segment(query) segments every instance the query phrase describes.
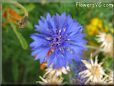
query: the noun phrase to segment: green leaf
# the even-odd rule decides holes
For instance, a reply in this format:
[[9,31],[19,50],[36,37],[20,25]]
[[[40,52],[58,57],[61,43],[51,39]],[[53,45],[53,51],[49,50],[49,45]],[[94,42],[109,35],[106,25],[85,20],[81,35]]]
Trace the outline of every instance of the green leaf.
[[26,27],[26,28],[30,29],[30,30],[34,28],[33,24],[28,21]]
[[13,60],[12,71],[14,81],[17,82],[17,81],[19,77],[19,73],[18,64],[19,63],[15,62],[15,60]]
[[16,26],[12,23],[10,23],[11,26],[14,32],[19,40],[21,45],[23,49],[27,49],[28,47],[27,41],[25,39],[19,31],[18,33]]
[[30,4],[26,6],[25,7],[28,12],[32,11],[35,7],[35,5],[34,4]]
[[114,64],[113,58],[109,57],[105,57],[103,60],[104,64],[103,64],[105,68],[105,70],[107,69],[110,70],[108,69],[113,69],[113,62]]

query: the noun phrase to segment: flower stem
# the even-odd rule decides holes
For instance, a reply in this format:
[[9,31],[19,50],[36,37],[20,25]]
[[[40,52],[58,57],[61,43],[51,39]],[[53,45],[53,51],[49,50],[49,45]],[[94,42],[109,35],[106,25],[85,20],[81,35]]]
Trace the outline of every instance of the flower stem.
[[21,44],[23,49],[27,49],[28,47],[28,45],[26,41],[22,35],[22,34],[18,32],[14,24],[11,22],[10,24],[14,32],[19,40]]
[[10,3],[12,3],[23,10],[24,12],[24,16],[28,16],[28,13],[26,9],[24,9],[26,8],[22,6],[24,5],[22,5],[16,1],[10,1]]
[[93,46],[87,45],[86,47],[90,49],[95,49],[96,50],[103,51],[103,49],[102,48]]
[[102,48],[93,46],[87,45],[86,47],[90,49],[95,49],[96,50],[93,54],[92,56],[94,57],[95,56],[99,53],[103,51],[103,49]]

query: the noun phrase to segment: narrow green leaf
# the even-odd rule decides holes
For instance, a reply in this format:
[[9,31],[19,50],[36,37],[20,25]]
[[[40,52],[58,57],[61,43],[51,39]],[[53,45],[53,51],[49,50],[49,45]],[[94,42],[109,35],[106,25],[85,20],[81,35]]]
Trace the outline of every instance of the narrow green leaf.
[[31,11],[35,8],[35,5],[33,4],[28,4],[30,5],[26,5],[25,7],[29,13]]
[[14,82],[17,82],[19,78],[19,74],[18,63],[17,63],[13,61],[12,70]]
[[30,29],[34,29],[33,28],[32,22],[31,24],[28,20],[26,27],[26,28],[32,30]]
[[11,26],[13,30],[20,42],[23,49],[27,49],[28,47],[27,41],[25,39],[19,31],[18,33],[16,26],[12,23],[10,23]]

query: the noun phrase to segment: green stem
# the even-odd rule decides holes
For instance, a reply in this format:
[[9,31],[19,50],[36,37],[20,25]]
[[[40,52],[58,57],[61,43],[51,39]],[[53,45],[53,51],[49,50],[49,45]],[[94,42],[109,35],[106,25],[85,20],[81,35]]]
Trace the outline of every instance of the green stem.
[[23,49],[27,49],[28,47],[28,45],[26,41],[23,37],[22,34],[19,33],[16,28],[14,24],[12,23],[10,23],[11,26],[14,32],[19,40],[21,44]]
[[24,16],[28,16],[28,13],[26,9],[24,8],[26,7],[24,7],[19,3],[16,1],[10,1],[10,3],[12,3],[23,10],[24,12]]
[[93,57],[97,55],[99,53],[103,51],[103,49],[102,48],[93,46],[87,45],[86,47],[91,49],[95,49],[95,52],[93,53]]
[[91,49],[100,50],[98,51],[103,51],[103,49],[102,49],[99,47],[98,47],[87,45],[86,47]]

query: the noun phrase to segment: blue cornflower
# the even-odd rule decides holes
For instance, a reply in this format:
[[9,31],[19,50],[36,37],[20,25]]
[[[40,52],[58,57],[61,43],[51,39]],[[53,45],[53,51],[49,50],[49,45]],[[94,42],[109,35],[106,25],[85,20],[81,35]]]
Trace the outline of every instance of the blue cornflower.
[[80,24],[69,15],[68,16],[64,13],[60,14],[62,15],[57,14],[53,16],[52,16],[48,13],[46,17],[47,18],[41,17],[41,18],[38,23],[38,24],[35,25],[35,30],[36,28],[37,33],[32,34],[31,37],[34,41],[30,44],[31,49],[32,47],[33,53],[32,51],[32,56],[35,56],[36,61],[38,59],[40,60],[40,64],[44,62],[47,62],[47,66],[53,65],[53,68],[60,68],[64,66],[65,67],[69,64],[71,64],[72,60],[80,61],[81,60],[80,56],[81,57],[83,53],[83,50],[85,50],[85,46],[86,42],[84,39],[84,35],[85,36],[82,32],[83,28]]

